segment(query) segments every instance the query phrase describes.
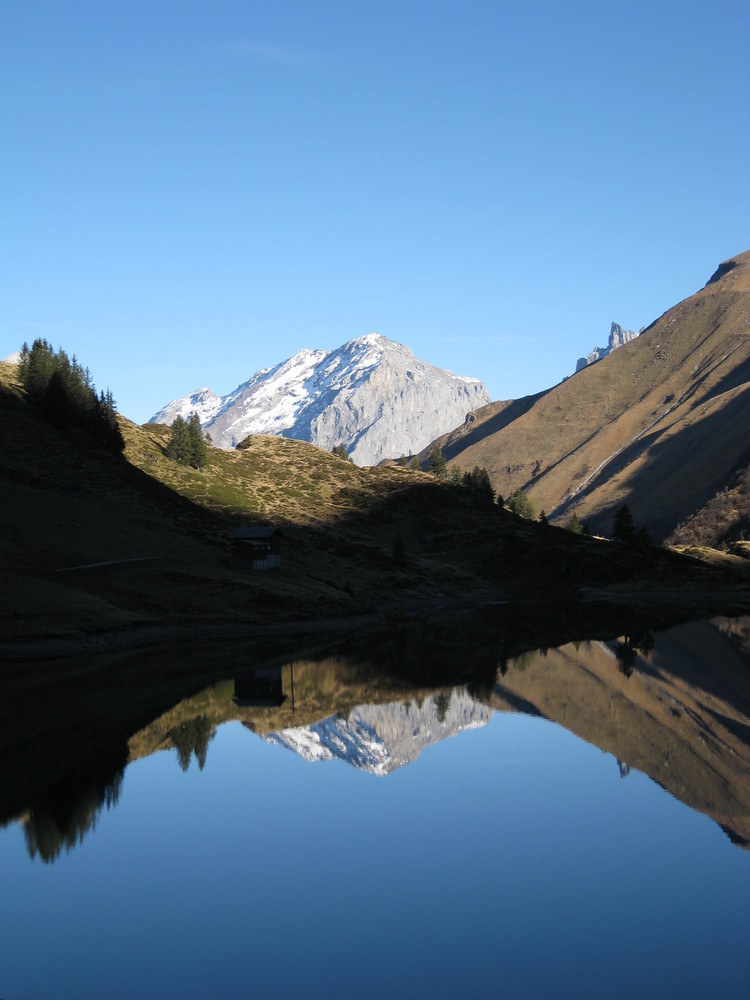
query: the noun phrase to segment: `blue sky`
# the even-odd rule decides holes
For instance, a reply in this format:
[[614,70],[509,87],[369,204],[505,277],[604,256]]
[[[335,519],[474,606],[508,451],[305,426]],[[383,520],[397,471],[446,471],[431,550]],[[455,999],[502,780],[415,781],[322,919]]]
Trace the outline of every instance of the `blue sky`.
[[220,394],[303,347],[330,349],[372,330],[408,345],[424,361],[484,380],[494,400],[515,397],[551,386],[574,369],[576,358],[606,340],[612,319],[636,330],[703,285],[720,261],[750,246],[750,9],[745,2],[611,3],[457,2],[255,2],[0,0],[0,181],[0,358],[41,335],[88,364],[98,388],[111,387],[122,413],[141,423],[171,399],[207,384]]

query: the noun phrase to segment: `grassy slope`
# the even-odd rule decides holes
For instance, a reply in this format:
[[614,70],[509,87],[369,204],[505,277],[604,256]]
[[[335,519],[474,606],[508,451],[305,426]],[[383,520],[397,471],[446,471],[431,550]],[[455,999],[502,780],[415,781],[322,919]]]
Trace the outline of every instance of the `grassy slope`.
[[[459,639],[461,653],[448,656],[451,669],[482,664],[482,647],[467,654],[468,640],[476,640],[476,614],[449,621],[441,609],[507,600],[511,607],[486,606],[483,622],[493,642],[510,652],[590,634],[613,634],[612,620],[623,611],[638,620],[664,607],[678,619],[724,607],[735,610],[750,603],[744,560],[730,573],[728,556],[717,569],[661,551],[638,556],[616,545],[525,522],[496,507],[476,503],[465,489],[401,469],[359,469],[306,443],[255,436],[236,453],[211,450],[208,468],[198,473],[165,459],[167,428],[121,423],[128,447],[124,460],[98,451],[85,438],[58,433],[25,401],[12,367],[0,365],[0,512],[4,529],[0,536],[0,653],[3,641],[92,636],[120,631],[129,639],[138,627],[192,626],[197,623],[284,626],[294,622],[311,631],[321,618],[341,618],[359,638],[361,617],[374,616],[396,644],[370,675],[352,674],[342,704],[391,696],[428,636],[433,640],[417,689],[430,690],[442,681],[438,660]],[[40,796],[66,780],[103,754],[115,770],[124,762],[125,741],[188,695],[254,658],[299,654],[299,637],[280,635],[218,650],[187,643],[166,657],[158,650],[30,664],[7,656],[0,661],[2,756],[13,779],[5,784],[0,819],[28,806],[30,781],[41,779]],[[249,573],[230,569],[227,536],[233,525],[250,521],[279,523],[287,538],[282,571]],[[411,609],[410,645],[396,639],[394,619]],[[586,587],[598,588],[574,612],[565,601]],[[400,534],[409,557],[402,568],[393,558],[393,541]],[[323,693],[310,688],[310,718],[325,710]],[[81,570],[71,568],[102,562],[114,564]],[[494,646],[485,666],[497,666]],[[619,600],[610,617],[607,604]]]
[[487,467],[496,490],[506,496],[518,486],[528,491],[536,506],[566,521],[574,511],[596,529],[609,533],[612,512],[623,502],[629,503],[638,524],[646,525],[659,541],[721,489],[750,458],[750,255],[749,251],[735,258],[736,266],[690,298],[668,311],[635,341],[537,397],[485,407],[460,428],[441,440],[446,456],[464,469],[478,465]]
[[[128,449],[124,460],[102,453],[81,436],[62,434],[43,421],[18,388],[15,368],[0,366],[0,402],[3,442],[0,452],[0,510],[5,528],[0,538],[0,578],[5,596],[0,614],[0,635],[7,640],[85,636],[157,626],[232,623],[263,625],[431,609],[449,603],[546,595],[559,603],[583,585],[643,587],[720,589],[728,580],[662,553],[639,557],[616,546],[523,522],[497,507],[476,501],[466,489],[439,482],[427,474],[399,469],[360,469],[306,443],[272,437],[254,436],[234,453],[211,449],[208,466],[199,473],[166,459],[167,428],[121,422]],[[282,570],[263,574],[231,570],[227,538],[232,526],[247,522],[279,524],[286,538]],[[395,538],[402,538],[408,559],[403,567],[393,558]]]
[[[164,457],[168,429],[121,422],[127,443],[126,462],[100,452],[82,438],[58,433],[26,401],[11,366],[0,366],[0,419],[4,430],[0,455],[0,502],[5,530],[0,537],[0,572],[3,578],[2,637],[73,636],[163,623],[228,622],[264,623],[351,615],[386,606],[405,594],[430,600],[473,588],[477,553],[484,551],[489,523],[508,524],[498,511],[476,511],[463,491],[456,491],[426,475],[398,470],[360,469],[310,445],[280,438],[254,437],[243,450],[228,452],[211,449],[208,467],[200,472],[180,466]],[[282,571],[263,574],[232,571],[227,536],[234,525],[249,522],[279,524],[286,537]],[[404,541],[409,563],[403,570],[393,562],[393,542],[399,533]],[[115,565],[63,572],[72,568],[107,562]]]

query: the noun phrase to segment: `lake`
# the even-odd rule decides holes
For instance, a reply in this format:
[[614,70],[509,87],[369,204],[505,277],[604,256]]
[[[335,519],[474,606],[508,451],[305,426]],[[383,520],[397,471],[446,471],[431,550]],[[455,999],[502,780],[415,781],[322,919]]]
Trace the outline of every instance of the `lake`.
[[[750,986],[750,678],[746,623],[721,621],[561,645],[498,659],[487,643],[469,653],[416,655],[413,637],[361,653],[353,646],[275,655],[241,648],[156,650],[48,664],[38,685],[30,662],[7,667],[3,722],[0,851],[3,923],[0,939],[0,997],[18,997],[394,996],[747,997]],[[200,688],[184,678],[202,673],[213,681]]]

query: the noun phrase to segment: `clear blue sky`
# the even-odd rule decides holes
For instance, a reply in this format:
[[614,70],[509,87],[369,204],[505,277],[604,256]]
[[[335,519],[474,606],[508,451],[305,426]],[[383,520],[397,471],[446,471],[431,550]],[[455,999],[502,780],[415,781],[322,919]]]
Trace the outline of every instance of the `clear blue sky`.
[[317,2],[0,0],[0,358],[42,335],[90,367],[98,388],[111,387],[122,413],[140,423],[171,399],[206,384],[221,394],[303,347],[331,348],[372,330],[406,344],[425,361],[483,379],[494,399],[515,397],[553,385],[574,369],[576,358],[606,340],[612,319],[636,330],[703,284],[721,260],[750,246],[750,9],[747,2],[413,2]]

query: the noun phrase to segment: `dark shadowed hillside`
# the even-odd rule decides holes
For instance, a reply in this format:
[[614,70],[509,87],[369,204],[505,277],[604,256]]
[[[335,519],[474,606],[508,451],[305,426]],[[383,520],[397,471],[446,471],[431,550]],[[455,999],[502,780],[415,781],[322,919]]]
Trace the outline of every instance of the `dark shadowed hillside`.
[[[169,457],[170,428],[149,424],[141,428],[119,417],[125,455],[111,454],[77,428],[61,429],[50,423],[20,386],[13,365],[0,368],[0,420],[4,429],[0,456],[0,571],[4,600],[0,615],[0,649],[14,653],[5,643],[69,639],[80,645],[108,633],[107,642],[153,641],[177,634],[201,638],[229,628],[356,628],[366,621],[428,616],[455,607],[523,606],[523,615],[513,614],[504,628],[537,630],[543,620],[548,631],[568,637],[605,620],[605,603],[648,609],[657,590],[666,613],[682,617],[747,605],[747,561],[726,556],[722,565],[710,566],[662,550],[636,550],[519,518],[473,489],[409,469],[362,468],[307,443],[278,437],[251,436],[232,451],[209,448],[205,465],[199,470]],[[229,534],[239,525],[272,525],[282,531],[281,569],[259,572],[233,567]]]

